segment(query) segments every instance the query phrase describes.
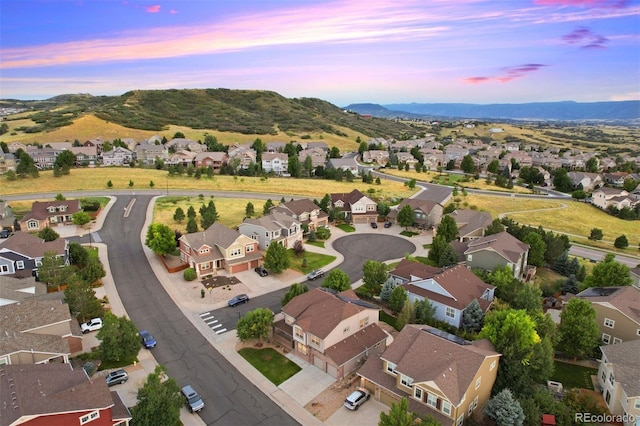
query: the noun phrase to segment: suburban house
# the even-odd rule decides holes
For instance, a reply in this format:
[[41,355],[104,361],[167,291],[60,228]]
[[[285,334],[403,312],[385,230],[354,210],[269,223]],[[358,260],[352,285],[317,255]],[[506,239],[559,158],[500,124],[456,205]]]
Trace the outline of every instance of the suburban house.
[[17,164],[15,156],[13,153],[5,153],[0,146],[0,174],[3,174],[9,171],[16,171]]
[[632,285],[640,289],[640,266],[633,268],[630,269],[630,275],[632,279]]
[[57,256],[62,258],[64,264],[69,265],[69,254],[68,241],[63,238],[59,238],[53,241],[47,242],[34,235],[19,231],[16,231],[0,248],[0,276],[5,275],[17,277],[30,277],[37,273],[37,269],[42,263],[43,258],[47,252],[54,252]]
[[435,201],[421,198],[406,198],[395,208],[391,209],[388,218],[396,223],[398,214],[404,206],[408,205],[412,208],[414,217],[414,226],[424,229],[437,226],[441,221],[443,210],[443,206]]
[[229,159],[235,159],[238,163],[238,169],[247,170],[252,163],[256,164],[257,158],[257,153],[252,147],[238,146],[230,147],[228,153]]
[[632,340],[640,340],[640,289],[634,286],[623,286],[621,287],[591,287],[579,293],[575,296],[589,301],[596,312],[596,320],[601,332],[601,340],[606,344],[616,344]]
[[308,149],[301,150],[298,154],[298,159],[301,164],[305,162],[307,157],[310,157],[311,159],[312,168],[314,169],[318,167],[324,167],[326,162],[326,151],[321,148],[306,148]]
[[439,167],[444,167],[445,163],[444,158],[444,152],[438,149],[421,149],[420,152],[423,156],[423,165],[430,171],[437,171]]
[[276,242],[288,249],[293,248],[297,241],[302,241],[303,233],[300,222],[285,214],[277,211],[272,211],[269,214],[259,218],[245,218],[243,222],[237,227],[240,233],[258,242],[258,247],[263,250],[266,250],[272,242]]
[[381,356],[370,356],[358,372],[361,379],[361,386],[367,388],[376,399],[388,406],[405,398],[409,401],[409,410],[423,416],[428,415],[444,426],[460,426],[476,409],[481,411],[486,403],[491,397],[491,390],[496,378],[500,355],[487,339],[468,341],[456,336],[428,326],[408,324],[399,333]]
[[382,166],[386,166],[389,161],[389,152],[386,150],[369,150],[362,153],[362,161],[366,163],[375,163]]
[[152,143],[145,141],[135,147],[135,156],[137,161],[142,164],[147,165],[151,165],[155,164],[156,160],[159,159],[165,161],[168,157],[168,148],[162,144],[158,144]]
[[363,193],[356,189],[355,189],[349,193],[338,193],[330,194],[331,200],[331,204],[334,209],[341,209],[345,219],[353,224],[358,224],[376,222],[377,220],[377,203],[364,195]]
[[288,155],[284,153],[276,152],[266,152],[262,154],[262,169],[267,173],[272,173],[277,175],[288,174]]
[[457,162],[457,161],[461,160],[464,156],[469,155],[469,150],[465,147],[456,144],[446,145],[444,149],[445,156],[447,161],[453,160]]
[[638,426],[640,422],[640,365],[638,361],[640,352],[640,340],[635,340],[618,344],[601,347],[602,356],[598,370],[598,386],[602,393],[609,412],[613,415],[623,416],[621,424],[625,426]]
[[33,298],[28,298],[18,302],[0,306],[0,360],[0,365],[55,363],[68,363],[70,354],[82,352],[82,334],[75,318],[71,317],[68,305],[58,300],[37,300]]
[[196,141],[184,138],[174,138],[167,142],[166,141],[165,148],[173,150],[187,150],[196,153],[200,153],[206,151],[207,146],[200,143]]
[[0,201],[0,230],[4,229],[8,229],[12,231],[15,230],[16,220],[11,207],[6,201]]
[[612,185],[617,187],[621,187],[624,185],[624,181],[629,177],[630,177],[629,173],[625,172],[613,172],[611,173],[604,173],[603,177],[605,182]]
[[595,189],[603,184],[602,178],[599,174],[595,173],[581,172],[574,172],[572,171],[567,173],[568,177],[570,178],[574,188],[577,189],[583,189],[584,191],[589,192]]
[[95,146],[84,146],[80,147],[72,147],[68,150],[75,155],[75,166],[96,166],[98,162],[98,157],[97,150]]
[[30,211],[25,214],[19,222],[20,227],[23,231],[34,232],[40,231],[46,227],[53,227],[59,225],[67,225],[72,224],[72,215],[82,210],[79,200],[58,200],[42,202],[36,201],[32,203],[32,207]]
[[265,152],[270,153],[282,153],[284,150],[286,146],[286,142],[280,141],[274,141],[270,142],[267,142],[265,146]]
[[46,169],[50,169],[54,167],[55,160],[61,151],[59,150],[48,148],[44,148],[40,149],[36,148],[27,150],[27,154],[32,158],[36,167],[41,170]]
[[21,301],[30,298],[47,295],[47,285],[44,283],[36,281],[35,277],[21,278],[10,277],[5,275],[0,277],[0,307]]
[[410,302],[428,300],[435,309],[434,318],[448,323],[457,328],[462,327],[462,315],[465,308],[470,305],[473,300],[477,300],[483,312],[487,312],[491,306],[494,298],[495,287],[485,283],[467,268],[463,265],[458,265],[445,269],[434,268],[420,263],[403,259],[390,274],[397,284],[401,285],[406,291]]
[[464,253],[467,267],[472,268],[478,268],[490,271],[507,266],[512,269],[514,278],[518,279],[522,279],[526,269],[529,249],[529,245],[520,241],[505,231],[500,233],[486,236],[470,241],[467,249]]
[[298,199],[282,203],[272,208],[272,210],[287,215],[296,220],[301,224],[305,224],[309,226],[309,229],[317,230],[319,227],[328,225],[328,214],[321,210],[319,206],[309,199]]
[[344,171],[344,172],[349,171],[355,176],[359,174],[360,167],[354,158],[350,157],[348,158],[332,158],[328,160],[327,164],[327,168],[340,169]]
[[337,379],[342,379],[357,368],[369,357],[376,358],[384,350],[388,336],[378,324],[379,308],[359,299],[353,290],[337,293],[328,289],[316,288],[291,299],[282,309],[284,318],[274,323],[274,338],[282,344],[292,349],[294,354]]
[[638,201],[630,197],[628,192],[624,189],[607,187],[602,187],[592,192],[591,203],[597,207],[604,210],[611,206],[621,209],[624,207],[633,208]]
[[100,138],[96,138],[96,139],[87,140],[83,145],[85,147],[91,147],[96,149],[96,154],[99,155],[103,153],[104,149],[104,142]]
[[102,164],[105,166],[122,166],[131,162],[133,158],[133,152],[128,149],[121,147],[114,147],[113,149],[102,154]]
[[206,168],[211,167],[215,173],[219,174],[223,166],[227,163],[228,159],[228,155],[224,152],[200,152],[195,157],[195,168]]
[[397,163],[400,165],[409,165],[410,168],[415,168],[415,165],[418,164],[418,160],[409,152],[398,152],[396,155]]
[[51,363],[51,364],[17,365],[0,366],[0,417],[3,425],[12,425],[25,424],[36,426],[86,425],[95,426],[127,426],[133,417],[116,391],[110,391],[104,380],[91,379],[83,369],[74,370],[70,364]]
[[186,168],[193,165],[196,157],[199,154],[185,149],[181,149],[171,153],[169,153],[164,161],[165,166],[176,166],[180,165]]
[[182,235],[179,239],[180,257],[182,262],[186,263],[196,271],[198,278],[209,275],[215,275],[217,271],[223,269],[232,274],[259,266],[262,256],[258,251],[258,242],[242,234],[219,223],[214,223],[204,231]]
[[479,238],[483,236],[486,228],[492,223],[492,218],[489,212],[466,209],[458,209],[446,215],[453,217],[456,222],[459,235],[458,239],[463,242]]

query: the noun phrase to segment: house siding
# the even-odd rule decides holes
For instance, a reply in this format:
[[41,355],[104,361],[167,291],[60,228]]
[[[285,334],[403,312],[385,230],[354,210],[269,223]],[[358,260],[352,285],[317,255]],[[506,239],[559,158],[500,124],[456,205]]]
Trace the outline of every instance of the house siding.
[[[596,321],[599,327],[601,340],[603,332],[611,336],[608,344],[613,344],[613,339],[616,338],[622,340],[623,342],[631,340],[639,340],[640,324],[631,319],[618,310],[598,303],[591,303],[596,313]],[[615,321],[613,329],[604,325],[605,318]]]

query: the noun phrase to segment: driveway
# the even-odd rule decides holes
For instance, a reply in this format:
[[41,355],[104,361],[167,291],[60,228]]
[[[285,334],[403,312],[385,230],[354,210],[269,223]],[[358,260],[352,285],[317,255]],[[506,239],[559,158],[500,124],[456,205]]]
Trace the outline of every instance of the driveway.
[[352,411],[344,407],[342,407],[335,412],[324,424],[330,426],[349,426],[372,425],[378,424],[380,420],[380,412],[388,412],[389,408],[382,403],[372,398],[366,402],[356,411]]

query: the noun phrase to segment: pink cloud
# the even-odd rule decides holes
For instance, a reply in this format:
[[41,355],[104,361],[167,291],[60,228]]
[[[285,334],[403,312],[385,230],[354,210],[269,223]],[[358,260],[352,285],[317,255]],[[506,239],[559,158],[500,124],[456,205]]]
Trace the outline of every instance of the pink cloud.
[[540,5],[551,6],[576,6],[589,7],[622,8],[627,6],[628,0],[534,0],[534,4]]
[[493,76],[471,77],[462,80],[466,83],[472,84],[485,83],[495,81],[502,83],[506,83],[518,78],[525,77],[528,73],[534,72],[548,65],[542,64],[531,63],[502,68],[498,74]]
[[161,5],[153,5],[145,8],[145,11],[149,13],[156,13],[160,12]]
[[470,78],[466,78],[463,80],[467,83],[474,84],[483,83],[491,80],[491,78],[489,77],[468,77]]
[[562,40],[570,44],[579,45],[584,48],[605,48],[604,44],[610,41],[605,37],[601,35],[592,32],[590,28],[584,27],[578,27],[572,31],[572,32],[561,37]]
[[177,10],[173,9],[172,9],[168,12],[171,14],[177,14],[178,12]]

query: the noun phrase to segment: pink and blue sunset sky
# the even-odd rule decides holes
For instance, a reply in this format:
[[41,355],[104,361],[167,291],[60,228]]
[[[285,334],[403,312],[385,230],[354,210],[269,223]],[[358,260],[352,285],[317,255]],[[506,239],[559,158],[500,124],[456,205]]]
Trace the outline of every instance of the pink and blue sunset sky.
[[353,103],[445,102],[502,103],[573,100],[581,102],[640,99],[640,0],[251,0],[176,0],[172,1],[52,0],[0,0],[0,98],[41,99],[65,93],[90,93],[94,95],[118,95],[134,89],[222,88],[272,90],[288,97],[317,97],[341,106]]

